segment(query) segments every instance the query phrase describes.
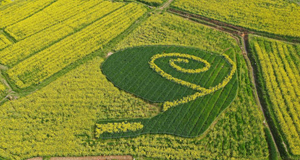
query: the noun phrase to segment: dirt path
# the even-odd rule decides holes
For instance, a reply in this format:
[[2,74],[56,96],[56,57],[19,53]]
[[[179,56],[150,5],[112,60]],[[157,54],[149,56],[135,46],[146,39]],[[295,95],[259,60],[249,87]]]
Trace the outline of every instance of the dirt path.
[[107,52],[106,58],[107,58],[113,54],[113,52],[109,52],[108,54]]
[[248,66],[251,79],[251,81],[254,85],[253,93],[258,106],[259,106],[264,116],[264,124],[268,129],[270,132],[271,136],[276,148],[278,154],[280,154],[279,150],[276,143],[275,139],[271,130],[267,122],[266,115],[262,106],[261,103],[260,99],[258,95],[256,79],[254,70],[251,64],[251,62],[248,56],[249,56],[247,48],[248,48],[248,34],[246,34],[241,38],[243,38],[243,42],[242,43],[243,47],[242,47],[245,54],[243,54],[246,61],[247,65]]
[[168,7],[169,7],[169,5],[174,1],[172,0],[167,0],[167,2],[166,2],[158,9],[162,10]]
[[12,88],[9,84],[5,78],[3,77],[2,72],[3,71],[7,70],[8,68],[7,66],[1,65],[0,66],[0,83],[4,84],[8,89],[6,92],[6,96],[4,98],[0,100],[0,104],[6,100],[7,98],[12,99],[17,99],[18,97],[18,96],[15,91],[14,92]]
[[252,34],[266,37],[283,41],[291,42],[296,43],[300,43],[300,39],[296,37],[288,37],[277,35],[270,35],[270,34],[257,31],[251,30],[248,29],[243,27],[237,26],[220,21],[208,18],[203,16],[182,11],[175,9],[171,8],[167,10],[169,11],[169,12],[180,16],[191,20],[196,19],[206,22],[205,24],[200,22],[199,23],[210,26],[212,26],[208,24],[213,24],[213,26],[217,26],[217,28],[225,32],[226,32],[239,35],[243,33]]
[[[251,62],[248,56],[248,47],[249,49],[248,42],[248,34],[250,33],[256,35],[260,35],[262,34],[257,32],[251,31],[242,27],[236,26],[222,22],[215,20],[210,19],[199,15],[192,14],[174,9],[173,10],[172,8],[168,11],[172,13],[188,19],[194,21],[196,21],[192,19],[198,19],[205,22],[201,23],[202,22],[197,22],[207,26],[208,26],[227,33],[231,34],[234,39],[236,39],[237,43],[239,44],[242,51],[242,53],[249,69],[249,72],[251,80],[254,86],[253,90],[253,94],[255,98],[257,104],[260,108],[264,116],[264,124],[268,129],[270,132],[278,154],[280,154],[275,140],[272,132],[267,122],[266,117],[266,113],[265,113],[258,95],[256,79],[254,70],[251,64]],[[300,43],[300,40],[296,39],[293,39],[292,42]],[[279,40],[287,40],[283,38],[274,36]],[[236,37],[240,37],[242,38],[242,42],[240,42],[239,38]],[[273,37],[269,37],[273,39],[275,38]]]

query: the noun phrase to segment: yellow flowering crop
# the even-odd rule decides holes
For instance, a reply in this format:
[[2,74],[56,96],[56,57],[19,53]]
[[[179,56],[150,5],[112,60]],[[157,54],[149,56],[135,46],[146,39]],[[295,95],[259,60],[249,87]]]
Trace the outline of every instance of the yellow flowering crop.
[[[85,10],[74,16],[64,21],[32,35],[24,40],[18,42],[6,48],[0,52],[0,63],[6,65],[10,67],[25,59],[31,55],[54,43],[59,40],[75,32],[75,30],[82,29],[86,25],[90,24],[96,20],[100,17],[105,15],[120,7],[124,5],[123,3],[114,3],[107,1],[105,1],[89,9]],[[35,24],[36,31],[44,28],[43,24],[47,22],[40,22],[39,18],[40,20],[48,21],[42,18],[41,18],[40,13],[30,17],[14,25],[17,28],[14,30],[22,30],[27,36],[30,32],[30,28],[24,29],[23,25],[28,24]],[[24,39],[25,37],[19,37]]]
[[118,123],[112,123],[100,124],[96,124],[97,128],[96,129],[96,137],[99,137],[101,134],[106,132],[111,133],[125,132],[130,131],[135,131],[143,128],[143,124],[142,124],[139,122],[122,122]]
[[6,47],[12,43],[4,36],[5,35],[0,34],[0,49],[2,49]]
[[[291,57],[298,57],[296,47],[290,44],[285,43],[269,39],[265,39],[257,37],[255,37],[252,42],[262,69],[262,73],[266,87],[267,92],[270,99],[271,104],[270,106],[274,112],[277,120],[285,138],[290,149],[292,154],[296,155],[300,155],[300,119],[299,115],[300,111],[300,72],[299,68],[296,63],[300,59],[295,59],[291,60]],[[273,49],[270,51],[266,50],[266,45],[270,46]]]
[[48,5],[55,1],[56,0],[36,0],[32,1],[19,1],[18,3],[14,3],[9,7],[0,7],[0,28],[2,28],[6,27],[26,18],[31,15],[32,15],[39,10],[43,9],[44,8]]
[[1,82],[0,84],[0,93],[4,92],[6,89],[6,88]]
[[118,3],[114,4],[108,1],[97,1],[93,0],[85,1],[74,1],[73,0],[71,4],[68,0],[61,0],[56,2],[52,5],[48,7],[42,12],[40,12],[31,17],[28,18],[20,22],[10,26],[5,29],[8,33],[18,40],[24,39],[36,33],[52,26],[59,23],[64,23],[67,27],[69,22],[76,21],[83,16],[87,16],[90,18],[84,18],[92,21],[97,18],[92,19],[89,15],[91,11],[95,13],[95,9],[97,14],[98,18],[118,8],[124,4]]
[[140,17],[148,10],[141,5],[131,3],[107,16],[97,21],[78,32],[77,32],[72,35],[67,37],[59,42],[44,50],[32,56],[25,60],[8,70],[8,74],[15,84],[21,88],[27,87],[31,85],[36,84],[48,78],[70,64],[97,50],[101,48],[106,44],[125,30],[134,22]]

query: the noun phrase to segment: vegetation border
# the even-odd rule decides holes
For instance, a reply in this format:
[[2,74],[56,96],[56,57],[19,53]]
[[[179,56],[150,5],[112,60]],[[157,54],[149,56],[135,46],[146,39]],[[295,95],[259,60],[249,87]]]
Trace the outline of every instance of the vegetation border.
[[52,75],[39,84],[30,86],[25,88],[20,88],[13,83],[10,78],[6,72],[2,72],[3,77],[5,78],[7,82],[15,92],[17,92],[20,96],[21,97],[25,96],[29,94],[46,86],[57,79],[71,70],[83,64],[89,60],[90,60],[96,56],[102,57],[103,58],[105,57],[105,53],[111,50],[113,45],[119,42],[123,39],[136,28],[137,28],[139,24],[145,21],[150,15],[149,13],[150,9],[146,7],[144,7],[148,10],[129,27],[116,37],[114,38],[107,44],[101,49],[99,49],[72,63],[64,68],[58,72]]
[[270,107],[271,102],[267,92],[266,91],[266,87],[264,79],[262,73],[262,69],[259,61],[255,51],[254,51],[253,47],[249,41],[249,40],[246,42],[249,47],[248,49],[250,54],[249,55],[249,59],[251,60],[251,64],[253,68],[255,73],[254,77],[258,83],[256,83],[257,87],[257,91],[263,109],[266,114],[265,115],[271,131],[274,137],[275,141],[275,142],[282,157],[283,158],[290,159],[288,158],[296,159],[300,158],[300,156],[291,154],[291,152],[289,146],[284,144],[288,144],[286,138],[282,135],[283,133],[281,127],[280,127],[276,118],[273,110],[271,106]]
[[[163,135],[165,134],[180,137],[187,138],[191,138],[200,137],[206,135],[210,129],[211,129],[213,124],[219,120],[221,114],[224,113],[236,98],[239,92],[239,84],[238,80],[237,81],[237,91],[234,97],[225,109],[216,116],[209,126],[203,133],[198,135],[199,136],[187,136],[177,135],[173,133],[166,133],[168,132],[160,133],[148,133],[144,134],[140,133],[135,136],[114,137],[108,138],[102,138],[105,139],[113,139],[128,138],[132,138],[143,135]],[[152,117],[146,118],[138,118],[133,120],[128,118],[122,119],[115,119],[99,120],[95,122],[98,123],[106,123],[123,121],[127,121],[127,120],[132,122],[140,120],[149,119],[151,119],[156,116],[163,113],[164,112],[161,112],[156,115]],[[200,48],[190,46],[172,45],[142,45],[144,46],[140,46],[123,48],[117,51],[117,52],[122,51],[128,49],[139,47],[147,47],[152,46],[150,47],[161,46],[169,47],[173,46],[176,47],[191,48],[195,48],[201,50]],[[137,97],[149,103],[163,103],[161,102],[153,102],[148,99],[138,96],[131,92],[120,88],[120,87],[116,85],[107,77],[106,77],[108,81],[110,81],[113,85],[119,89],[124,91]],[[96,139],[95,132],[95,127],[92,127],[93,133],[93,138]],[[103,62],[100,67],[101,69],[102,74],[103,73],[102,68],[102,64],[104,64],[107,59],[107,57],[104,62]],[[235,63],[237,63],[236,58],[236,53],[237,55],[236,51],[234,54],[235,58]],[[238,79],[238,73],[235,73],[236,80],[237,79]],[[213,52],[214,54],[221,55],[221,54]],[[202,50],[204,52],[208,53],[208,51]],[[97,139],[99,140],[103,139],[101,138]]]
[[[190,18],[195,19],[202,21],[208,21],[213,24],[220,27],[220,28],[232,33],[234,30],[236,33],[243,32],[247,32],[250,34],[255,34],[270,38],[286,41],[297,43],[300,43],[300,38],[291,36],[274,34],[270,32],[266,32],[253,29],[237,25],[228,23],[214,19],[190,12],[171,5],[171,6],[168,10],[168,12],[178,15],[182,17]],[[231,31],[228,30],[233,30]]]

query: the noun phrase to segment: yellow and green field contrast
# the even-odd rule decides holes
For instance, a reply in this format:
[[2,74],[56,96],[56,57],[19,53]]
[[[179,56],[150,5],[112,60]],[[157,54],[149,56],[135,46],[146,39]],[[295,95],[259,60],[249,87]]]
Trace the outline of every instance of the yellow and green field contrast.
[[252,36],[250,40],[253,51],[256,54],[258,63],[261,68],[261,81],[266,92],[266,97],[269,106],[271,110],[274,114],[274,118],[278,128],[277,129],[282,132],[281,136],[286,143],[288,148],[293,155],[300,155],[300,115],[299,117],[300,109],[300,70],[299,66],[300,62],[300,45],[259,37]]
[[23,160],[33,158],[48,160],[56,158],[103,156],[127,156],[137,160],[154,159],[200,159],[277,160],[281,158],[296,159],[300,157],[300,48],[297,37],[300,37],[299,20],[300,7],[296,0],[161,0],[14,0],[9,3],[0,0],[0,160]]

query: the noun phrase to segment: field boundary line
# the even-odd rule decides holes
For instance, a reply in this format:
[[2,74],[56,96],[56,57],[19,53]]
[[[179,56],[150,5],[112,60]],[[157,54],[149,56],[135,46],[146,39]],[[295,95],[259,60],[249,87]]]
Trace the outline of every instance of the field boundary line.
[[[299,37],[295,37],[280,35],[255,30],[244,27],[239,26],[230,24],[228,23],[213,19],[200,15],[191,13],[183,10],[178,9],[173,7],[174,8],[169,8],[168,11],[169,12],[176,15],[192,20],[205,25],[209,25],[210,26],[218,29],[224,32],[230,33],[237,34],[241,36],[244,33],[252,34],[261,36],[282,41],[289,42],[300,43],[300,41]],[[204,21],[207,23],[202,22],[202,23],[196,20]]]
[[[261,104],[261,102],[258,96],[257,89],[257,84],[255,80],[254,71],[250,60],[248,56],[248,51],[247,51],[249,46],[248,41],[248,33],[251,33],[251,35],[258,36],[266,36],[265,34],[261,34],[257,32],[251,31],[247,29],[222,22],[216,20],[212,20],[208,18],[202,16],[196,15],[186,12],[177,10],[172,8],[172,9],[167,10],[172,14],[174,14],[201,24],[214,28],[218,30],[229,34],[234,38],[237,40],[236,38],[241,37],[243,41],[238,43],[242,52],[243,55],[247,63],[247,65],[249,69],[249,73],[251,81],[254,86],[255,91],[253,91],[254,97],[260,109],[263,113],[264,119],[265,122],[268,122],[266,114]],[[281,37],[268,36],[267,34],[267,38],[283,41],[289,43],[295,44],[300,43],[300,40],[293,39],[292,41],[286,39]],[[270,128],[269,123],[264,123],[265,125],[268,129],[270,131],[273,142],[274,143],[278,154],[281,156],[276,142],[272,131]],[[285,148],[286,152],[289,153],[286,147]],[[201,20],[205,22],[200,22],[197,20]],[[277,36],[279,35],[274,35]],[[250,62],[250,67],[249,65]]]
[[168,0],[160,7],[158,8],[161,10],[162,10],[170,6],[170,4],[174,1],[172,0]]
[[[47,5],[41,8],[27,16],[9,25],[4,27],[5,28],[1,28],[4,29],[15,24],[20,22],[30,17],[31,17],[36,14],[42,11],[54,3],[58,1],[59,0],[54,0]],[[26,1],[28,0],[23,0]]]
[[250,51],[249,50],[249,38],[247,33],[243,38],[242,44],[244,49],[245,54],[243,54],[247,64],[248,69],[249,67],[249,72],[250,78],[252,82],[253,86],[252,85],[253,90],[253,94],[258,106],[260,106],[259,107],[263,114],[264,115],[264,125],[266,126],[270,133],[273,141],[275,145],[276,150],[280,157],[280,153],[274,137],[272,130],[270,128],[269,124],[265,122],[267,122],[266,114],[262,106],[261,100],[260,99],[258,95],[257,87],[256,78],[253,67],[252,68],[251,62],[248,56]]
[[4,35],[12,44],[9,45],[11,45],[18,42],[17,41],[17,40],[7,32],[3,29],[1,29],[0,32],[0,34]]
[[[42,51],[47,49],[65,39],[83,30],[87,27],[100,20],[105,17],[109,16],[112,13],[122,8],[123,7],[124,7],[128,4],[124,4],[126,5],[119,7],[116,9],[98,18],[94,21],[88,24],[77,30],[74,30],[73,27],[71,27],[68,25],[65,26],[69,27],[75,31],[73,32],[72,32],[61,38],[54,41],[48,45],[36,51],[29,55],[25,58],[19,61],[12,66],[15,66],[22,62],[27,60],[29,58],[37,54]],[[48,29],[55,26],[55,25],[52,26],[45,29]],[[45,31],[43,30],[41,31],[37,32],[39,33]],[[26,38],[28,38],[32,36],[34,35],[32,35],[28,37]],[[36,32],[35,34],[37,34]],[[24,38],[23,40],[25,40]]]
[[[165,134],[179,137],[188,138],[202,137],[208,133],[207,131],[212,128],[210,126],[213,124],[215,124],[215,121],[219,120],[220,114],[221,116],[223,112],[227,111],[226,107],[223,111],[218,114],[203,133],[195,136],[187,136],[179,134],[173,132],[171,133],[166,131],[157,133],[158,132],[153,133],[155,132],[151,131],[153,129],[149,129],[149,131],[145,131],[144,133],[139,133],[131,135],[119,136],[101,137],[96,139],[117,139],[121,137],[124,138],[131,138],[136,137],[141,135],[154,134],[162,135]],[[136,46],[140,48],[151,46],[152,47],[156,46],[167,47],[173,46],[187,48],[196,48],[194,47],[189,46],[173,45],[145,45],[141,46]],[[160,113],[152,117],[148,118],[140,119],[141,118],[135,119],[129,118],[125,120],[127,120],[130,122],[134,122],[142,120],[148,120],[158,116],[164,112],[160,112]],[[135,96],[138,97],[146,101],[153,103],[157,103],[157,101],[153,102],[146,98],[142,98],[141,96],[137,95]],[[109,120],[103,120],[99,122],[102,123],[106,123],[113,122],[115,121]],[[123,48],[117,51],[121,51],[132,48],[137,48],[135,47],[126,47],[128,48]],[[133,94],[132,92],[127,89],[121,89],[128,93]],[[222,59],[224,55],[221,55],[223,54],[213,52],[217,56],[222,56]],[[108,60],[106,59],[101,65],[101,67],[100,67],[103,73],[103,64]],[[235,98],[233,98],[228,105],[227,109],[230,105],[231,105]],[[233,77],[237,79],[238,75],[239,74],[233,74]],[[204,50],[202,51],[207,54],[211,54],[212,53]],[[236,52],[234,52],[234,59],[236,62]],[[120,88],[119,85],[114,84],[115,87]],[[112,80],[108,77],[105,77],[110,81]],[[238,91],[239,87],[238,85],[236,89]],[[236,94],[234,96],[236,97],[238,92],[236,92]],[[224,51],[224,52],[228,50],[229,49],[225,50]],[[119,123],[121,121],[119,120],[118,120]],[[141,129],[144,130],[145,128]],[[227,57],[223,58],[226,59],[226,58]],[[221,88],[224,89],[224,87]],[[120,120],[122,121],[124,121],[124,120]]]

